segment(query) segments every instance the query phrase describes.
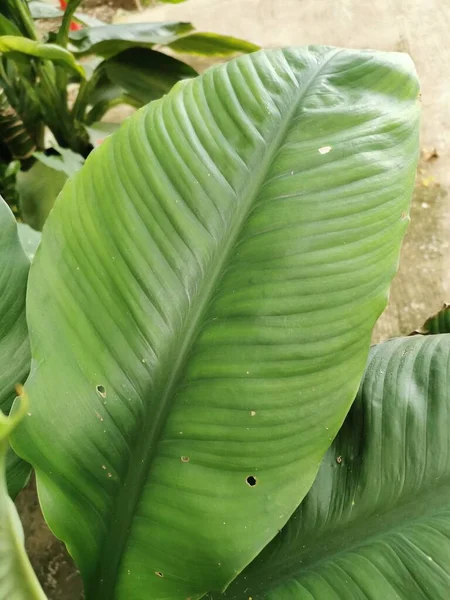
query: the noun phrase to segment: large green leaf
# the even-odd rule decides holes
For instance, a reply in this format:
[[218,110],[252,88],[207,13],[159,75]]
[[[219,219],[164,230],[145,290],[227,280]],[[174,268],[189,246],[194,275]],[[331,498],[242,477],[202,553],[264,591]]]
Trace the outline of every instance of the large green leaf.
[[395,272],[414,178],[418,139],[418,87],[411,61],[404,55],[310,47],[254,53],[208,71],[201,77],[177,84],[167,96],[139,111],[90,156],[82,170],[69,180],[48,220],[31,270],[28,309],[34,363],[28,385],[32,414],[16,435],[14,448],[35,465],[44,514],[55,534],[66,541],[83,574],[88,597],[96,600],[183,599],[225,587],[282,527],[310,488],[322,458],[342,422],[355,395],[366,362],[372,327],[386,302],[388,286]]
[[362,598],[370,600],[445,600],[449,597],[450,579],[450,335],[394,339],[373,348],[359,393],[346,421],[325,459],[310,493],[282,532],[230,587],[224,597],[238,599],[246,598],[274,600],[352,600]]
[[226,36],[214,33],[196,32],[182,37],[167,45],[172,49],[178,52],[204,56],[228,56],[239,53],[246,53],[253,52],[259,49],[258,46],[250,42],[229,36]]
[[47,600],[29,562],[25,552],[22,526],[14,505],[7,491],[5,475],[5,459],[9,448],[8,437],[13,429],[23,417],[27,407],[22,398],[22,405],[13,417],[6,417],[0,411],[0,600]]
[[[8,413],[15,397],[15,386],[24,382],[28,374],[31,360],[25,313],[25,302],[26,290],[29,267],[29,261],[25,255],[19,240],[16,222],[9,208],[0,197],[0,378],[0,411]],[[7,458],[7,479],[10,493],[13,498],[25,484],[29,476],[30,467],[9,450]]]
[[160,22],[156,23],[143,23],[117,24],[95,27],[88,27],[75,31],[70,32],[69,38],[77,53],[82,55],[97,54],[104,56],[112,56],[129,48],[138,46],[150,48],[157,44],[168,44],[193,31],[193,27],[190,23],[176,22]]
[[119,86],[128,94],[139,101],[143,105],[168,93],[177,82],[183,79],[195,77],[197,73],[192,67],[163,53],[144,48],[131,48],[105,61],[104,66],[107,75],[113,86]]

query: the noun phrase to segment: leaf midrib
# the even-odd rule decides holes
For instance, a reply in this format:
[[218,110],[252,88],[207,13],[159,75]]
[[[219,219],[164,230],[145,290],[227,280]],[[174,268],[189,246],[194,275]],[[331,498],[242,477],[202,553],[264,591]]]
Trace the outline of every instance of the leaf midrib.
[[[267,149],[265,159],[261,164],[258,177],[251,182],[252,189],[242,191],[241,207],[238,211],[223,244],[221,254],[211,261],[211,275],[206,276],[192,305],[185,329],[180,331],[178,338],[181,342],[176,360],[162,390],[161,401],[156,405],[159,409],[157,414],[147,413],[140,437],[132,453],[127,474],[117,498],[107,534],[101,545],[102,553],[92,584],[87,589],[87,597],[97,600],[110,600],[115,597],[114,592],[119,576],[119,569],[134,516],[151,463],[155,455],[160,435],[165,425],[171,398],[187,361],[191,349],[200,330],[199,325],[223,274],[225,266],[234,247],[239,235],[247,220],[254,202],[257,197],[275,158],[288,132],[290,124],[304,97],[324,69],[342,49],[332,49],[318,65],[303,87],[299,87],[297,97],[281,123],[273,140]],[[149,452],[149,440],[153,441]],[[130,490],[136,490],[132,496]],[[284,55],[287,65],[289,60]],[[204,590],[199,597],[209,590]]]

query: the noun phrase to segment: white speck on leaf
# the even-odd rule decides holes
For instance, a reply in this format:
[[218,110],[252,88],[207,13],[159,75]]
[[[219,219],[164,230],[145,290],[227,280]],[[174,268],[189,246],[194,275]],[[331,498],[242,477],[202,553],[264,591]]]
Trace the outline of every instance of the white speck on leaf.
[[318,149],[319,153],[323,155],[329,153],[331,150],[331,146],[325,146]]
[[252,417],[256,415],[256,412],[252,410],[250,413],[250,414]]

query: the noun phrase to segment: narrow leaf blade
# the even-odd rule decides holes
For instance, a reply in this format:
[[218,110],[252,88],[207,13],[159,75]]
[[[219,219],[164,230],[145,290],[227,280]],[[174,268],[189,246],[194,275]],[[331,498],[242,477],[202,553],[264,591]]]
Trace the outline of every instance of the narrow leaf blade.
[[201,56],[222,57],[233,55],[239,53],[248,53],[256,51],[261,48],[255,44],[238,38],[213,33],[201,32],[196,32],[189,35],[182,37],[168,45],[173,51]]

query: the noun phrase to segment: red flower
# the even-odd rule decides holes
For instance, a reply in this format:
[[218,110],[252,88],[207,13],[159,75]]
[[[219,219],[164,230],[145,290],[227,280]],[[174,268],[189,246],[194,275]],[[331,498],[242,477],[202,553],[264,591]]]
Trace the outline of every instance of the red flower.
[[[70,24],[70,29],[71,31],[75,31],[81,29],[81,25],[73,21]],[[61,9],[64,10],[67,8],[67,1],[65,0],[59,0]]]

